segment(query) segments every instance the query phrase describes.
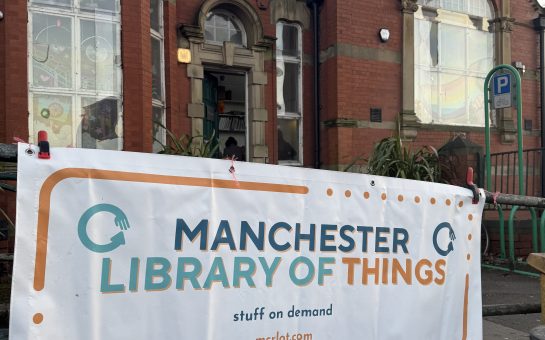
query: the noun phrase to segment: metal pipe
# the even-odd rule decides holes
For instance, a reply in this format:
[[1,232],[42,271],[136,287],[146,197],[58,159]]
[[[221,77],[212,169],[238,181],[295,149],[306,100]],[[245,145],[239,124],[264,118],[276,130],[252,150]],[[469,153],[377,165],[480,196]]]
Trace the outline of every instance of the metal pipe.
[[314,67],[314,82],[313,86],[314,102],[314,118],[315,122],[314,127],[314,145],[315,149],[314,162],[314,168],[319,169],[321,165],[320,152],[321,147],[320,138],[320,54],[320,44],[319,46],[320,34],[319,7],[323,2],[323,0],[307,0],[307,6],[311,8],[312,11],[313,21]]
[[530,207],[541,208],[545,208],[545,198],[540,197],[528,196],[505,194],[500,193],[496,194],[485,190],[485,195],[486,203],[494,204],[515,205]]
[[498,270],[519,274],[527,276],[539,278],[540,274],[539,273],[524,271],[518,270],[514,270],[507,268],[495,265],[486,264],[482,264],[481,266],[482,268]]
[[[541,147],[545,147],[545,55],[544,51],[545,47],[545,16],[541,15],[534,20],[534,25],[535,29],[539,31],[540,39],[539,51],[540,57],[540,94],[541,116]],[[545,153],[542,153],[541,158],[541,169],[540,173],[541,177],[541,197],[545,197]]]
[[519,304],[503,304],[487,305],[483,305],[483,317],[491,316],[510,315],[524,314],[535,313],[541,313],[541,303],[521,303]]
[[[538,18],[541,23],[541,28],[539,31],[539,84],[540,90],[541,116],[541,148],[545,147],[545,80],[545,55],[544,51],[545,47],[545,27],[543,27],[543,17]],[[541,152],[541,197],[545,197],[545,152]]]

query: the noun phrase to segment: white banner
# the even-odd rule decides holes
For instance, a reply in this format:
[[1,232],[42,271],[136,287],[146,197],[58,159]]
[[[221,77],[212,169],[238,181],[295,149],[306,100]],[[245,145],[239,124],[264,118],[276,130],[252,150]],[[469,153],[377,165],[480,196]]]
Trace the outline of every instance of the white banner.
[[366,175],[237,162],[232,173],[230,161],[122,152],[53,148],[48,161],[26,152],[28,145],[19,144],[16,242],[10,328],[10,339],[131,339],[190,339],[306,340],[335,339],[481,339],[480,226],[484,200],[472,205],[471,191],[459,187]]

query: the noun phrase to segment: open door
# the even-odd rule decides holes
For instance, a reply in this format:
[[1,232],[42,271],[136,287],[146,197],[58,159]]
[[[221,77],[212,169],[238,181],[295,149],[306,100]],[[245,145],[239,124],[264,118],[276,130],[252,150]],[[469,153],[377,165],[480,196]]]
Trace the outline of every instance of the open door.
[[[212,139],[211,147],[215,147],[219,142],[219,119],[216,112],[217,108],[217,101],[218,79],[209,73],[205,72],[203,84],[203,99],[205,115],[203,126],[203,133],[204,139],[208,141]],[[218,158],[220,157],[219,148],[213,156],[213,157]]]

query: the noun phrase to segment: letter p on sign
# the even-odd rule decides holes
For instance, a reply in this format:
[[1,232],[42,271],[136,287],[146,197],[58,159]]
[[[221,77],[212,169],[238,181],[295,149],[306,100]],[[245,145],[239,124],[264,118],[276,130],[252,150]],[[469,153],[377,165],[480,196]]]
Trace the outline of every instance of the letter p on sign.
[[494,76],[493,81],[493,101],[495,109],[504,108],[510,107],[512,105],[511,100],[511,79],[509,74],[502,74]]
[[496,95],[510,93],[511,86],[510,85],[510,77],[507,73],[503,75],[499,75],[495,77],[494,78],[494,95]]

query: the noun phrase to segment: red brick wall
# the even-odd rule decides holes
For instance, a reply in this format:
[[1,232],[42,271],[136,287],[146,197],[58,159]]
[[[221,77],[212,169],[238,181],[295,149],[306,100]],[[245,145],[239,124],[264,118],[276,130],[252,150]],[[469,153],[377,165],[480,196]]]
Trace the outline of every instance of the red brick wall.
[[142,0],[138,1],[121,1],[122,21],[122,46],[123,78],[124,150],[131,151],[141,151],[150,152],[152,148],[152,115],[151,94],[152,90],[151,77],[151,48],[150,25],[150,7],[149,0]]
[[[13,143],[13,136],[28,140],[28,118],[27,57],[27,1],[0,1],[0,9],[4,14],[4,18],[0,23],[0,139],[0,143]],[[15,217],[16,195],[5,191],[0,194],[0,207],[6,211],[13,221]],[[8,183],[13,185],[16,183]]]
[[181,88],[181,80],[180,69],[177,62],[177,20],[176,5],[168,1],[164,1],[164,31],[165,75],[166,105],[167,127],[177,135],[183,132],[189,132],[189,121],[186,119],[182,119],[182,108],[180,104],[180,98],[184,92],[188,92],[189,88]]
[[11,143],[14,136],[24,139],[28,139],[28,116],[27,57],[27,26],[28,18],[26,1],[3,1],[1,6],[3,6],[4,18],[0,23],[0,33],[3,37],[3,43],[0,50],[0,53],[3,57],[3,67],[0,72],[0,89],[3,94],[3,99],[0,103],[0,118],[3,123],[0,127],[2,131],[0,142],[7,143]]

